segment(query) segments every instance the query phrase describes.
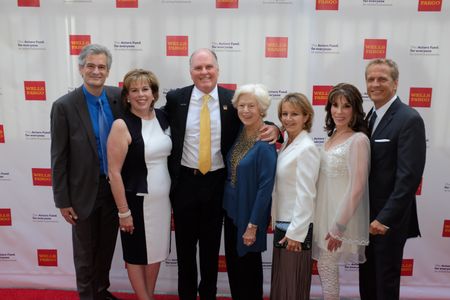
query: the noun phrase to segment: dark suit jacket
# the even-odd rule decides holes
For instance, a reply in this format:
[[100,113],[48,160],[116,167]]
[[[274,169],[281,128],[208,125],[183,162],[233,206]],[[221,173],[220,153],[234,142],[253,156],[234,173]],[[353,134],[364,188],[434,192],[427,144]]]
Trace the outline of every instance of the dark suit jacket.
[[[98,156],[96,141],[89,112],[82,88],[82,86],[61,97],[53,103],[51,113],[51,161],[53,194],[56,207],[61,208],[73,207],[81,220],[89,216],[95,204],[100,174],[100,164]],[[120,100],[121,88],[105,86],[107,96],[114,118],[120,116],[122,110]]]
[[[171,131],[172,143],[172,151],[168,161],[172,182],[172,189],[176,186],[180,171],[187,117],[192,92],[194,85],[170,91],[166,95],[167,102],[164,109],[168,116]],[[230,102],[233,96],[233,91],[218,86],[218,92],[220,105],[221,127],[221,151],[225,164],[226,160],[226,156],[236,137],[241,123],[237,115],[237,111]]]
[[403,103],[398,97],[392,104],[383,117],[370,138],[371,146],[371,169],[369,179],[371,221],[376,219],[393,230],[403,232],[409,237],[415,237],[420,235],[417,215],[416,200],[415,194],[421,181],[425,163],[426,151],[426,144],[424,123],[418,112]]

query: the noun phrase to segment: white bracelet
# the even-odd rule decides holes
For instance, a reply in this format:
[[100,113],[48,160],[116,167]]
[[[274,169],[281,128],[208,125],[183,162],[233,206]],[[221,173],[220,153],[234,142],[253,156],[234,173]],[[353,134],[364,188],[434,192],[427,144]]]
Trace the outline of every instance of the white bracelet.
[[130,208],[127,212],[121,213],[119,211],[118,216],[118,217],[122,219],[122,218],[126,218],[130,216],[131,216],[131,212]]

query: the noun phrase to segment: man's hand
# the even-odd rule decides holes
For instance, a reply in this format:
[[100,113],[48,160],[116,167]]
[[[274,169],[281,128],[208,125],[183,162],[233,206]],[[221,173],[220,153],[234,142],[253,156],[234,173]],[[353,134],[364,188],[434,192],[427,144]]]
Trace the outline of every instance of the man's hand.
[[378,221],[376,220],[375,220],[370,224],[369,229],[369,233],[373,235],[385,235],[388,229],[388,227],[387,227]]
[[61,208],[60,210],[61,214],[68,223],[72,225],[75,225],[78,218],[77,214],[75,212],[72,207],[68,207],[66,208]]
[[260,131],[260,134],[259,139],[263,141],[268,142],[271,144],[273,144],[277,142],[278,138],[280,132],[278,127],[274,125],[270,125],[264,124],[259,131]]

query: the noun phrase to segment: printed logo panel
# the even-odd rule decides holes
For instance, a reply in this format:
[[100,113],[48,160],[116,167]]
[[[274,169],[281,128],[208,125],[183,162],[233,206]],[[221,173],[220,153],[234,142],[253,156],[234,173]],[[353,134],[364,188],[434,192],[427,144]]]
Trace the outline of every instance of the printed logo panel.
[[235,91],[237,88],[237,84],[231,83],[219,83],[218,85],[224,88]]
[[91,43],[91,39],[90,35],[71,35],[69,36],[70,50],[70,55],[79,55],[82,49],[87,45]]
[[333,87],[334,86],[328,85],[314,85],[313,88],[312,100],[312,104],[317,106],[321,105],[325,105],[327,104],[328,96]]
[[409,105],[412,107],[430,107],[431,105],[432,93],[432,88],[412,87],[410,88]]
[[116,8],[138,8],[138,0],[116,0]]
[[0,226],[11,226],[12,224],[11,209],[7,208],[0,208]]
[[366,59],[386,58],[387,40],[385,39],[365,39],[364,42],[364,53],[363,58]]
[[32,173],[33,185],[36,186],[52,186],[51,172],[51,168],[32,168]]
[[45,101],[46,99],[46,92],[45,81],[24,81],[25,100],[32,100]]
[[403,259],[402,263],[401,272],[401,276],[412,276],[413,274],[413,270],[414,260],[412,259]]
[[18,7],[40,7],[40,0],[18,0],[17,3],[18,3]]
[[450,220],[444,220],[443,229],[442,237],[450,237]]
[[221,272],[227,272],[226,260],[224,255],[219,255],[218,267],[218,271]]
[[338,10],[339,4],[339,0],[316,0],[316,10]]
[[54,267],[58,266],[57,255],[57,250],[55,249],[38,249],[37,252],[38,265],[40,266],[49,267]]
[[188,36],[166,36],[166,55],[169,56],[188,56]]
[[216,0],[216,8],[238,8],[238,0]]
[[3,124],[0,124],[0,143],[5,143],[5,139],[4,128]]
[[442,5],[442,0],[419,0],[418,5],[418,11],[427,11],[432,12],[441,11]]
[[287,58],[288,56],[288,38],[286,37],[266,37],[265,57],[272,58]]

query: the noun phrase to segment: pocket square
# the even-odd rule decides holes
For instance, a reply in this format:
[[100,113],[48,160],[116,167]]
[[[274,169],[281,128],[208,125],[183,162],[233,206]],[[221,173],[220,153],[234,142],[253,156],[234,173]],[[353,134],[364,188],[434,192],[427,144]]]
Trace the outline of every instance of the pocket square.
[[375,139],[374,142],[383,143],[390,142],[390,139]]

